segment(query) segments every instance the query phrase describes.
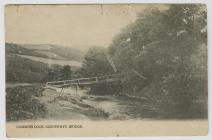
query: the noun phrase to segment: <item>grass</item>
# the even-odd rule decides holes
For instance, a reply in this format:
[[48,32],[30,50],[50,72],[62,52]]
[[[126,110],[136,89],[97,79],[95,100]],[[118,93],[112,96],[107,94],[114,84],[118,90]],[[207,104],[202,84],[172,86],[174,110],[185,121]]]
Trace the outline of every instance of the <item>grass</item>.
[[46,106],[39,101],[39,100],[35,98],[38,97],[42,96],[42,92],[43,90],[41,86],[37,85],[32,85],[34,86],[18,86],[11,88],[7,88],[6,91],[6,115],[7,121],[13,121],[31,119],[44,118],[47,112]]
[[12,55],[6,55],[6,81],[12,83],[16,82],[23,83],[32,83],[41,82],[45,79],[48,72],[48,68],[47,64],[42,63],[40,62],[36,62],[28,59],[22,58],[18,56]]

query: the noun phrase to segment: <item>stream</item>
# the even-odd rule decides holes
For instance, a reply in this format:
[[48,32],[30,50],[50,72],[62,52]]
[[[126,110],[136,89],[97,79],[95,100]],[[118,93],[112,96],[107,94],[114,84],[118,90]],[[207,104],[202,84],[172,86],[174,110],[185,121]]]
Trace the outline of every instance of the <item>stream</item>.
[[76,119],[80,120],[84,119],[95,120],[117,120],[144,119],[153,117],[155,112],[157,112],[157,108],[150,105],[147,100],[131,98],[123,96],[101,95],[103,96],[97,95],[93,95],[87,94],[88,90],[80,90],[76,91],[75,89],[70,88],[62,90],[58,88],[53,90],[51,89],[44,89],[43,96],[38,99],[43,103],[46,104],[48,111],[47,118],[52,120],[59,119]]

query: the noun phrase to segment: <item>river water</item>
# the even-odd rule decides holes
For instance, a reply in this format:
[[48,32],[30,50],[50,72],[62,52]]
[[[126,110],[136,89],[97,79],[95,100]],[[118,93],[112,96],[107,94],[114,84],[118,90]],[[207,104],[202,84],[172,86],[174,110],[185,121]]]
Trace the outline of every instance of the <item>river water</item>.
[[46,89],[43,96],[39,100],[47,105],[48,112],[47,119],[83,119],[100,120],[104,119],[109,120],[118,120],[143,119],[155,117],[154,116],[157,111],[157,109],[149,104],[147,100],[141,99],[132,98],[123,96],[117,96],[101,95],[103,96],[95,95],[91,95],[86,92],[89,90],[80,90],[76,91],[75,89],[70,88],[65,90],[60,89],[54,90]]

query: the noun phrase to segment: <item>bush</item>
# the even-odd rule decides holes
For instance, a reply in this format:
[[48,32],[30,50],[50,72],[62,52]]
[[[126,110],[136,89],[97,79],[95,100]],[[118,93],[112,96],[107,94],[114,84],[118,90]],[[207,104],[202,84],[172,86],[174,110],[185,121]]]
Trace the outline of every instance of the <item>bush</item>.
[[40,62],[33,61],[25,58],[18,57],[20,56],[10,55],[6,55],[6,81],[9,82],[13,82],[11,83],[18,82],[26,82],[31,83],[42,82],[45,78],[47,74],[48,70],[48,65]]
[[92,85],[90,90],[89,93],[89,94],[104,95],[113,95],[118,94],[122,91],[122,87],[121,83],[109,83],[103,82],[105,83],[101,83],[94,85]]
[[34,97],[37,97],[42,96],[42,88],[38,86],[16,86],[18,87],[11,88],[7,88],[6,91],[6,115],[7,121],[12,121],[28,119],[34,119],[41,118],[45,117],[45,115],[47,111],[45,105],[41,103],[40,102],[39,100]]

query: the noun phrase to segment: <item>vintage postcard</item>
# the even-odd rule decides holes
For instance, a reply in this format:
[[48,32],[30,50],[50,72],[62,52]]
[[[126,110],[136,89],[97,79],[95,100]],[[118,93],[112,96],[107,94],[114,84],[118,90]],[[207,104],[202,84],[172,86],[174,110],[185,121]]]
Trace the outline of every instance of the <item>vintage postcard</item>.
[[208,102],[207,47],[207,7],[203,4],[93,4],[89,5],[5,5],[5,32],[6,88],[6,136],[11,137],[82,137],[89,136],[93,137],[102,136],[166,136],[207,135],[208,129]]

